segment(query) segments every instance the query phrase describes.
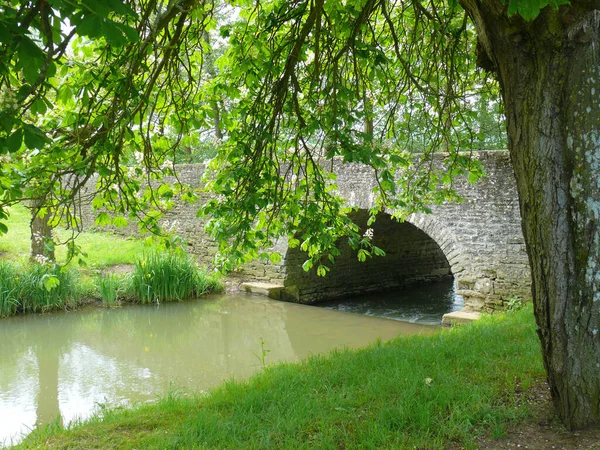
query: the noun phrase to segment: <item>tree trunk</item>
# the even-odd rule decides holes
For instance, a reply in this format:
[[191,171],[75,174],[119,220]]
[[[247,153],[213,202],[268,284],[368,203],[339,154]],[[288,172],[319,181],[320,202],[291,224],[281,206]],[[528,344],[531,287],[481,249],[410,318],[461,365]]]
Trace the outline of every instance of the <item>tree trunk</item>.
[[32,218],[30,223],[31,239],[31,247],[30,260],[35,261],[46,260],[51,261],[55,261],[55,254],[54,250],[49,249],[46,244],[52,240],[52,228],[48,223],[48,217],[46,216],[42,217],[40,210],[43,205],[43,200],[33,200],[31,207]]
[[501,86],[507,120],[509,147],[517,182],[525,239],[531,264],[534,307],[544,362],[556,409],[567,428],[572,430],[600,423],[600,96],[600,12],[579,7],[576,0],[571,7],[561,7],[558,11],[547,8],[530,24],[515,16],[509,18],[501,1],[462,0],[463,5],[475,23],[481,48],[495,66]]

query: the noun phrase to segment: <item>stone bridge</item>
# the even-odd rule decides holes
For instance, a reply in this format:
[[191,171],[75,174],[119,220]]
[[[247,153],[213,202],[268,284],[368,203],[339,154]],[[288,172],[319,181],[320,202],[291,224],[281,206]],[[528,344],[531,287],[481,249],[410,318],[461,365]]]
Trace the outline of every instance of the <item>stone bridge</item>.
[[[301,268],[306,257],[299,248],[289,249],[284,238],[274,246],[282,254],[282,260],[276,265],[256,261],[240,269],[238,276],[243,281],[265,282],[280,285],[280,299],[305,303],[369,292],[395,289],[414,284],[431,282],[454,278],[457,292],[465,299],[465,309],[478,310],[498,309],[510,296],[530,297],[530,272],[521,227],[521,221],[513,172],[507,152],[476,152],[475,157],[481,160],[488,176],[474,184],[457,180],[456,190],[465,200],[461,203],[449,203],[433,207],[431,214],[415,214],[404,222],[397,222],[387,213],[381,213],[372,227],[374,244],[386,251],[386,257],[375,257],[359,263],[355,253],[345,244],[340,244],[341,255],[326,277],[318,277],[314,271],[306,272]],[[351,216],[363,231],[367,229],[368,210],[374,206],[372,191],[374,180],[371,168],[354,164],[339,163],[335,167],[338,189],[349,205],[359,207]],[[209,264],[215,252],[215,246],[204,232],[202,224],[196,217],[196,207],[181,203],[177,205],[165,218],[189,244],[191,251],[201,263]],[[196,185],[203,169],[200,165],[178,165],[179,179]]]

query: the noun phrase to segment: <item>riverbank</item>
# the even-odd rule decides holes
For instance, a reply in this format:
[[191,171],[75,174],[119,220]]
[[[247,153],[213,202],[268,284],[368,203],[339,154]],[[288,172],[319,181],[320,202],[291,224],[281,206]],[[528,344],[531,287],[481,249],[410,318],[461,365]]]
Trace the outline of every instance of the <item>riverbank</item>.
[[342,448],[477,448],[483,439],[498,439],[509,429],[531,417],[533,412],[523,395],[543,380],[543,367],[531,307],[523,310],[486,318],[469,326],[441,331],[433,335],[405,337],[357,351],[338,351],[326,356],[315,356],[300,363],[267,367],[248,382],[228,382],[205,396],[176,393],[151,404],[141,405],[134,409],[106,411],[83,424],[63,429],[55,425],[34,431],[18,448]]
[[[147,242],[140,239],[126,239],[107,232],[81,232],[77,241],[85,258],[79,261],[69,259],[64,245],[56,247],[56,261],[29,262],[30,231],[29,226],[30,214],[22,205],[10,208],[9,231],[0,241],[0,318],[18,314],[46,312],[57,310],[72,310],[91,303],[98,302],[110,307],[125,303],[146,303],[172,301],[198,297],[205,294],[222,291],[223,287],[216,275],[207,273],[196,265],[193,259],[177,247],[164,248],[151,240]],[[70,234],[69,230],[56,229],[55,233],[60,241],[65,241]],[[124,272],[114,269],[128,267]]]

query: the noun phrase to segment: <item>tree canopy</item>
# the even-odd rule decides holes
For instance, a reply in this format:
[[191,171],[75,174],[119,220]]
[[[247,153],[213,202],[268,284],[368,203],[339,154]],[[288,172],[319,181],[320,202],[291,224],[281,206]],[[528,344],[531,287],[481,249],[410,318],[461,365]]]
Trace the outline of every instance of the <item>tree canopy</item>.
[[[477,117],[489,102],[499,107],[497,85],[475,68],[474,33],[463,10],[443,2],[391,4],[384,2],[237,2],[233,4],[206,2],[6,2],[2,9],[0,85],[3,96],[0,142],[4,155],[2,191],[3,204],[41,197],[59,219],[75,224],[73,202],[93,172],[100,174],[93,206],[117,209],[116,224],[124,224],[128,213],[141,217],[146,228],[156,228],[156,214],[148,211],[174,195],[170,187],[135,197],[148,178],[160,178],[191,139],[213,129],[218,114],[218,154],[210,164],[213,174],[208,188],[223,196],[203,208],[212,218],[209,225],[230,260],[254,257],[277,236],[302,234],[301,245],[310,252],[309,267],[325,256],[335,257],[335,240],[348,235],[353,245],[368,245],[344,214],[345,210],[325,161],[337,158],[371,165],[377,173],[379,205],[405,214],[451,196],[452,176],[467,172],[474,181],[482,169],[458,150],[470,151],[476,141],[485,142],[487,132]],[[439,149],[449,151],[448,171],[410,170],[414,150],[427,154]],[[402,188],[398,187],[399,171],[405,171]],[[429,166],[424,157],[414,167]],[[490,121],[501,124],[498,113]],[[108,223],[108,216],[101,215],[100,222]]]

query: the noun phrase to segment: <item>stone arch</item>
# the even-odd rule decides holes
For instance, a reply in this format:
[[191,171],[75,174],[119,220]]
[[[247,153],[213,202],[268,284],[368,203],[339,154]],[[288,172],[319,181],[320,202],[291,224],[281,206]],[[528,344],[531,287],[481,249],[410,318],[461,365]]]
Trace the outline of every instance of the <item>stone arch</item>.
[[415,216],[404,222],[397,222],[387,213],[380,213],[374,225],[366,226],[369,214],[367,209],[361,209],[349,215],[364,233],[370,227],[373,231],[373,243],[386,251],[386,257],[374,257],[362,263],[357,260],[356,252],[343,242],[339,247],[341,254],[326,277],[318,277],[315,269],[305,272],[301,267],[307,256],[298,248],[288,249],[283,262],[285,271],[283,299],[304,303],[313,303],[338,297],[348,296],[371,292],[391,290],[405,286],[451,279],[453,274],[461,271],[460,260],[460,252],[452,233],[437,221]]
[[410,215],[405,222],[411,223],[426,234],[437,243],[447,259],[452,273],[455,278],[458,278],[465,269],[465,261],[468,253],[459,242],[454,233],[449,226],[443,224],[431,214],[418,213]]

